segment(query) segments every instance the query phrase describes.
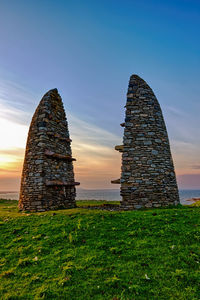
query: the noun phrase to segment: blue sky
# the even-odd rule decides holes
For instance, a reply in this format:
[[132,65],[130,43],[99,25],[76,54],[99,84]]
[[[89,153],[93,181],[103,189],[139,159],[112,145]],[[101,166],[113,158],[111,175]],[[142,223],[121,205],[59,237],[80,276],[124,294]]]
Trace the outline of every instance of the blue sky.
[[[50,1],[0,1],[0,94],[1,118],[23,127],[18,130],[23,142],[7,146],[7,155],[10,150],[17,159],[15,170],[11,167],[13,158],[10,153],[10,174],[0,173],[1,180],[0,189],[11,186],[18,187],[25,144],[25,134],[36,106],[44,93],[51,88],[57,87],[62,97],[67,113],[73,144],[73,152],[77,157],[76,176],[83,183],[83,187],[96,188],[106,187],[111,188],[109,180],[120,176],[120,155],[113,150],[114,145],[121,143],[123,131],[119,125],[124,119],[124,108],[129,77],[133,72],[142,77],[153,89],[162,107],[170,139],[173,156],[180,187],[200,188],[200,155],[199,119],[200,103],[199,99],[200,89],[199,81],[200,75],[200,1],[157,1],[153,0],[131,1],[127,0],[87,1]],[[0,150],[5,154],[4,144]],[[12,141],[12,133],[8,136]]]

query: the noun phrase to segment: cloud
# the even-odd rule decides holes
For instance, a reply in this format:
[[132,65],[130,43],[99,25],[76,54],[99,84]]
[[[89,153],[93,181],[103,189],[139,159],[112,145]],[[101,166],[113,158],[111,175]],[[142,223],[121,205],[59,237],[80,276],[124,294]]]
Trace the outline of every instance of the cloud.
[[5,105],[1,99],[0,100],[0,117],[1,119],[5,119],[18,124],[23,125],[27,125],[27,124],[30,119],[30,113],[25,112],[21,110],[14,108],[8,105]]
[[172,154],[174,162],[176,168],[176,172],[179,176],[180,175],[187,173],[197,173],[198,171],[197,169],[193,168],[199,161],[199,148],[198,144],[196,144],[189,142],[178,141],[174,139],[172,140],[171,141],[171,146]]
[[15,173],[19,174],[19,170],[18,169],[14,169],[12,164],[12,169],[4,168],[0,168],[0,176],[2,179],[2,174],[5,178],[6,176],[4,175],[8,175],[8,177],[10,173],[14,174]]
[[200,170],[200,165],[194,165],[190,167],[193,169],[195,169]]
[[67,115],[70,125],[69,123],[71,133],[74,137],[82,140],[86,142],[86,146],[88,141],[89,142],[94,145],[97,141],[103,146],[106,146],[114,144],[117,142],[119,142],[121,138],[118,136],[93,124],[87,122],[78,118],[74,115],[69,112],[68,111]]
[[28,127],[29,126],[20,124],[17,122],[6,119],[6,115],[4,119],[0,117],[0,138],[1,136],[0,143],[0,149],[1,151],[6,150],[11,151],[14,149],[19,148],[23,148],[25,147],[27,132],[28,134]]
[[31,116],[33,108],[36,104],[35,97],[30,91],[28,91],[23,87],[13,82],[4,80],[1,77],[0,84],[0,116],[1,120],[3,118],[14,122],[19,124],[26,125],[30,122]]
[[164,106],[164,111],[165,111],[164,115],[166,122],[169,134],[169,136],[177,141],[196,144],[200,145],[200,138],[198,138],[199,134],[198,133],[198,129],[200,125],[200,122],[199,117],[195,117],[195,114],[190,112],[186,112],[182,110],[178,107],[166,106]]
[[165,106],[164,109],[165,112],[164,115],[168,131],[170,142],[172,152],[177,174],[180,175],[190,173],[197,173],[198,169],[191,167],[196,165],[199,160],[199,156],[200,140],[198,130],[200,123],[199,118],[195,118],[194,114],[191,114],[191,112],[184,111],[180,108],[175,106]]
[[0,148],[0,156],[5,155],[9,156],[9,155],[11,156],[20,157],[24,155],[25,149],[23,148],[13,148],[11,149],[7,149],[1,150]]
[[73,155],[77,158],[77,162],[74,163],[75,168],[75,172],[76,180],[79,180],[81,182],[81,186],[85,188],[91,188],[93,187],[98,188],[113,188],[110,182],[112,179],[116,179],[120,177],[121,155],[114,150],[114,146],[120,143],[122,137],[117,136],[110,132],[98,127],[93,124],[87,122],[78,118],[72,114],[67,111],[67,115],[69,123],[69,129],[72,140],[72,147]]
[[164,106],[166,110],[175,115],[176,116],[184,117],[188,117],[189,115],[189,114],[183,111],[179,108],[171,106]]
[[177,178],[178,184],[180,189],[200,189],[200,174],[182,174],[184,175],[179,175]]
[[[73,155],[77,158],[77,162],[74,164],[75,168],[76,179],[81,181],[81,186],[84,187],[89,188],[93,187],[100,188],[108,187],[113,188],[109,181],[120,176],[120,171],[121,155],[114,150],[114,146],[120,142],[122,138],[79,118],[69,111],[67,113],[70,134],[73,140],[72,147]],[[11,83],[6,83],[0,93],[0,134],[1,138],[0,143],[0,177],[9,179],[14,176],[20,177],[23,161],[25,147],[29,125],[31,118],[36,106],[36,104],[30,113],[30,106],[28,111],[24,111],[24,110],[30,102],[25,99],[30,98],[29,95],[20,87]],[[11,88],[9,92],[5,90]]]
[[[114,150],[114,146],[122,143],[122,136],[115,135],[109,131],[99,127],[78,116],[72,111],[66,111],[69,126],[69,130],[72,141],[72,149],[73,155],[77,160],[74,164],[76,180],[81,182],[81,187],[86,188],[114,188],[118,187],[110,184],[111,179],[116,179],[120,177],[121,160],[121,154]],[[0,178],[20,177],[23,161],[24,151],[28,130],[32,115],[38,103],[39,97],[28,92],[22,87],[11,82],[4,82],[0,84],[0,134],[1,138],[0,143]],[[170,106],[166,108],[166,116],[172,151],[177,173],[180,179],[185,174],[196,173],[197,177],[200,168],[199,163],[199,152],[200,142],[198,138],[196,126],[192,121],[190,123],[191,116],[178,108]],[[183,177],[188,179],[190,183],[190,177]],[[185,185],[187,180],[182,181]]]
[[0,191],[18,191],[19,189],[20,181],[20,177],[18,177],[10,176],[9,179],[7,177],[1,178],[0,183]]
[[2,79],[4,78],[1,78],[0,85],[0,99],[2,99],[6,104],[23,109],[25,105],[30,107],[36,100],[35,98],[35,94],[30,91],[30,89],[23,87],[25,86],[20,85],[13,81]]

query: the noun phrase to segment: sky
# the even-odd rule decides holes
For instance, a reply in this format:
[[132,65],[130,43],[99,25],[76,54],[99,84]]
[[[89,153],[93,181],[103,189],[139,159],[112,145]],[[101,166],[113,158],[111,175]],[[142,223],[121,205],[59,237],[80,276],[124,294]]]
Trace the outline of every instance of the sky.
[[114,150],[114,146],[122,143],[123,131],[119,124],[124,121],[126,94],[130,74],[138,74],[151,86],[161,105],[168,132],[179,188],[192,189],[200,189],[200,137],[199,133],[200,123],[200,83],[200,0],[195,0],[142,0],[138,1],[132,0],[56,0],[28,0],[0,0],[0,191],[17,191],[19,188],[28,128],[33,114],[41,98],[49,89],[57,88],[63,100],[67,116],[72,143],[72,151],[77,160],[74,164],[76,181],[80,181],[82,188],[96,189],[103,188],[117,188],[109,182],[120,177],[121,154]]

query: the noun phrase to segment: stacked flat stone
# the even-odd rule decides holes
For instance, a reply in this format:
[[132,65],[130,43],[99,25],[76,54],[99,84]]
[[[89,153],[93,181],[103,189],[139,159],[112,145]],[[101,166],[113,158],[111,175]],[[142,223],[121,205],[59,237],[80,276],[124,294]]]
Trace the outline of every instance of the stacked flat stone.
[[36,211],[43,211],[61,208],[73,208],[76,206],[75,201],[76,192],[75,185],[80,184],[74,181],[74,174],[72,161],[76,160],[72,157],[71,144],[70,146],[71,140],[69,136],[68,125],[61,97],[58,93],[57,88],[49,91],[44,95],[37,108],[33,116],[29,131],[27,142],[23,169],[21,181],[21,186],[19,204],[19,210]]
[[124,129],[123,145],[116,146],[115,149],[122,152],[122,161],[121,178],[117,180],[113,180],[112,183],[121,183],[121,195],[122,197],[121,208],[126,209],[137,209],[145,207],[156,207],[172,205],[177,205],[179,202],[179,197],[175,173],[170,148],[167,132],[161,109],[159,104],[152,90],[143,79],[136,75],[131,75],[127,95],[125,123],[120,124]]

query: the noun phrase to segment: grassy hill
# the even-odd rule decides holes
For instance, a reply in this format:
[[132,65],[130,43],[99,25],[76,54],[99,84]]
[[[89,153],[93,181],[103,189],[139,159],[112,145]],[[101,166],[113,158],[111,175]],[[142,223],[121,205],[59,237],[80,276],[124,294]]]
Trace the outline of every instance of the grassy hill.
[[[116,299],[199,299],[200,293],[200,274],[199,270],[200,264],[200,231],[199,227],[200,213],[200,207],[184,207],[123,212],[116,212],[86,209],[80,207],[75,209],[41,213],[18,213],[17,208],[17,201],[0,200],[0,299],[7,299]],[[79,206],[89,202],[78,202]],[[101,202],[91,202],[95,205]]]

